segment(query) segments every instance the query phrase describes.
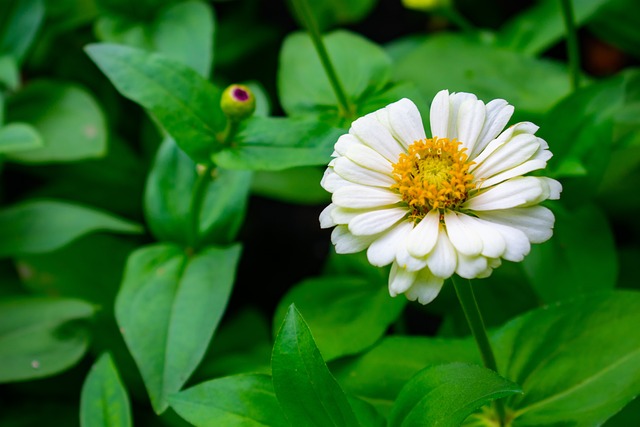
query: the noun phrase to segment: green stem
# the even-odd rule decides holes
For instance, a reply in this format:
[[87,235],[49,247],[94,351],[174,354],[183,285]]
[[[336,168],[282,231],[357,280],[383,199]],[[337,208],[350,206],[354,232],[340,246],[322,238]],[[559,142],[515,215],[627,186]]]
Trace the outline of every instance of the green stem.
[[580,85],[580,54],[578,45],[577,32],[576,30],[571,0],[560,0],[561,7],[566,29],[567,43],[567,50],[569,61],[571,80],[571,84],[574,91],[578,89]]
[[[496,361],[485,327],[484,322],[475,297],[470,281],[458,279],[452,276],[454,287],[469,326],[474,337],[485,367],[494,371],[498,372]],[[504,425],[505,417],[505,409],[503,401],[497,400],[494,402],[501,426]]]
[[355,107],[350,103],[337,74],[324,44],[320,30],[311,10],[307,0],[291,0],[296,12],[309,34],[335,94],[338,101],[338,106],[342,116],[348,119],[354,118],[355,114]]
[[227,118],[227,122],[224,130],[222,134],[219,138],[219,140],[222,146],[226,146],[231,143],[237,132],[239,128],[240,121]]
[[210,182],[215,165],[211,162],[209,162],[204,169],[198,172],[198,177],[194,186],[190,206],[190,218],[188,242],[190,247],[193,251],[197,250],[199,242],[199,231],[201,212],[208,185]]
[[442,9],[441,10],[445,17],[459,28],[465,32],[470,33],[475,33],[476,29],[472,23],[468,20],[461,14],[460,14],[456,8],[452,6],[449,6]]

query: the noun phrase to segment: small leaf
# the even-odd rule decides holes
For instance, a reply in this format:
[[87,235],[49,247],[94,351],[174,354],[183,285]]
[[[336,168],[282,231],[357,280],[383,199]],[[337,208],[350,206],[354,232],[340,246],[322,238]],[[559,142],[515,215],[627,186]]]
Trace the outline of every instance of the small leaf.
[[10,53],[20,64],[32,43],[44,19],[45,13],[45,4],[44,0],[5,0],[0,5],[0,24],[0,53]]
[[276,395],[287,418],[292,425],[347,426],[360,426],[344,392],[329,371],[316,346],[308,327],[294,305],[291,305],[275,341],[272,356],[272,367],[273,383]]
[[20,85],[20,73],[16,62],[12,55],[0,55],[0,89],[4,87],[12,91],[17,90]]
[[215,427],[219,426],[232,427],[285,427],[289,426],[279,405],[275,395],[272,382],[270,376],[259,374],[244,374],[211,380],[197,385],[170,397],[171,407],[181,416],[196,427]]
[[178,62],[156,53],[149,53],[139,49],[105,43],[88,45],[85,49],[91,58],[106,75],[122,95],[141,105],[153,115],[186,153],[196,161],[207,161],[209,153],[217,148],[218,142],[216,134],[224,129],[225,119],[219,105],[221,91],[212,85],[190,68]]
[[25,202],[0,210],[0,257],[24,254],[34,254],[48,252],[59,248],[85,234],[100,231],[108,231],[122,233],[140,233],[141,229],[139,225],[118,218],[109,214],[96,210],[64,202],[49,200],[30,200]]
[[231,146],[215,154],[213,158],[216,163],[226,168],[233,169],[265,170],[272,171],[287,169],[293,167],[328,164],[335,143],[343,131],[316,120],[301,119],[253,117],[245,122]]
[[315,342],[326,361],[343,356],[357,353],[374,344],[386,331],[391,323],[397,319],[406,304],[406,298],[390,298],[386,284],[372,283],[365,279],[350,277],[323,277],[303,281],[283,297],[279,304],[274,317],[274,329],[282,323],[290,304],[294,303],[300,312],[304,314],[306,322],[314,332]]
[[3,127],[0,127],[0,153],[8,153],[16,151],[29,150],[38,148],[43,146],[42,139],[36,129],[25,123],[11,123]]
[[110,355],[106,352],[96,362],[89,373],[82,388],[80,407],[80,422],[82,427],[128,427],[132,425],[131,418],[131,410],[128,396],[125,388],[122,383],[115,365]]
[[162,413],[168,406],[168,396],[180,390],[200,362],[224,312],[231,290],[240,253],[239,245],[223,248],[210,247],[190,258],[178,247],[166,244],[143,247],[129,256],[122,285],[115,304],[116,317],[126,343],[141,373],[156,413]]
[[8,100],[8,121],[17,121],[29,123],[39,132],[45,145],[35,150],[15,152],[9,156],[10,160],[25,163],[37,163],[66,162],[103,157],[107,150],[107,130],[104,115],[98,103],[90,93],[78,86],[51,81],[37,81],[30,84]]
[[431,366],[421,371],[408,382],[399,395],[390,415],[389,422],[389,427],[400,426],[426,426],[458,427],[472,413],[493,400],[522,392],[518,385],[503,378],[493,371],[476,365],[457,363]]
[[72,366],[80,360],[87,350],[89,342],[89,335],[86,326],[74,321],[91,317],[94,313],[94,307],[84,301],[72,299],[52,299],[29,297],[23,297],[0,301],[0,382],[6,382],[30,380],[56,374]]

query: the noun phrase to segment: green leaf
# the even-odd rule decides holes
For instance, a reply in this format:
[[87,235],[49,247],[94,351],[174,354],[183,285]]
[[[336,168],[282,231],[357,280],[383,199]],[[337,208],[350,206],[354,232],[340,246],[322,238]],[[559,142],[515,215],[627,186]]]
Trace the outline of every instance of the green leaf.
[[244,123],[231,146],[213,155],[214,162],[225,168],[276,171],[294,167],[316,165],[325,165],[329,163],[331,154],[335,143],[343,131],[316,120],[302,119],[253,117]]
[[0,53],[7,53],[12,55],[16,59],[18,63],[22,62],[38,31],[44,19],[45,13],[45,9],[44,0],[4,0],[0,6]]
[[155,411],[162,414],[168,405],[168,396],[180,390],[201,360],[224,312],[234,280],[235,270],[240,254],[240,247],[236,245],[228,248],[209,247],[190,258],[178,247],[166,244],[145,247],[138,250],[129,257],[120,291],[115,304],[116,317],[126,343],[141,372]]
[[637,326],[640,321],[640,292],[619,291],[614,293],[603,293],[577,299],[572,302],[537,310],[514,320],[503,327],[494,338],[498,369],[506,377],[520,384],[524,392],[524,396],[511,398],[507,405],[514,411],[514,427],[571,425],[576,426],[587,426],[600,425],[640,393],[640,336],[637,332]]
[[372,282],[362,278],[344,276],[342,277],[322,277],[303,281],[284,296],[279,304],[274,317],[274,333],[282,322],[290,305],[294,303],[298,310],[304,314],[306,322],[313,331],[316,344],[326,361],[347,355],[358,353],[375,343],[402,312],[406,302],[405,298],[390,298],[386,283]]
[[109,427],[114,426],[127,427],[132,425],[129,399],[125,388],[122,383],[115,365],[110,355],[106,352],[96,362],[89,373],[82,388],[80,406],[80,423],[82,427]]
[[87,328],[77,321],[91,317],[94,313],[94,307],[84,301],[71,299],[51,299],[31,297],[23,297],[0,301],[0,383],[8,382],[30,380],[56,374],[76,364],[86,352],[90,340]]
[[64,202],[49,200],[31,200],[0,210],[0,257],[16,255],[33,254],[48,252],[60,248],[83,235],[98,231],[108,231],[122,233],[138,233],[142,231],[139,225],[130,222],[100,211]]
[[127,45],[163,54],[170,58],[190,67],[204,77],[209,76],[213,59],[214,21],[214,14],[211,6],[200,1],[187,1],[174,4],[170,4],[158,10],[151,21],[143,20],[131,20],[132,17],[124,15],[109,15],[101,16],[96,22],[95,27],[96,33],[102,41]]
[[8,121],[20,121],[33,125],[40,134],[44,142],[44,146],[36,150],[22,151],[13,153],[9,156],[10,160],[25,163],[37,163],[66,162],[103,157],[107,150],[107,130],[104,116],[99,105],[90,93],[78,86],[51,81],[38,81],[27,85],[8,101]]
[[25,123],[11,123],[3,127],[0,127],[0,153],[9,153],[17,151],[36,149],[43,145],[42,139],[36,129]]
[[637,30],[639,24],[640,8],[640,4],[634,0],[613,0],[605,3],[591,19],[588,26],[590,31],[594,33],[598,38],[606,41],[621,49],[625,52],[640,58],[640,35]]
[[[541,245],[533,246],[531,252],[524,260],[523,266],[534,288],[543,301],[549,303],[595,292],[610,290],[616,286],[618,267],[615,243],[612,231],[604,214],[594,205],[588,204],[568,211],[557,210],[553,238]],[[588,239],[583,238],[586,234],[590,235]]]
[[16,62],[12,55],[0,55],[0,88],[5,88],[13,91],[17,90],[20,85],[20,75],[18,67]]
[[197,385],[170,397],[171,406],[177,413],[196,427],[261,427],[265,426],[280,427],[285,427],[289,426],[279,405],[275,395],[272,382],[270,376],[259,374],[245,374],[211,380]]
[[560,99],[569,93],[569,81],[565,67],[549,60],[532,58],[515,52],[484,44],[477,40],[460,35],[443,33],[429,37],[409,54],[404,55],[397,63],[394,76],[398,80],[407,80],[415,83],[427,99],[432,99],[437,92],[444,89],[454,92],[471,92],[486,102],[496,98],[503,98],[516,107],[517,112],[544,113]]
[[402,390],[392,410],[389,420],[389,427],[400,426],[427,426],[456,427],[461,425],[464,420],[476,410],[494,400],[523,392],[518,385],[500,376],[493,371],[476,365],[457,363],[431,366],[421,371],[412,378]]
[[[526,11],[510,21],[504,26],[497,35],[496,43],[506,47],[528,55],[540,54],[563,38],[566,32],[560,3],[556,0],[542,0]],[[601,7],[609,1],[606,0],[571,0],[575,24],[580,25],[593,17],[597,16]]]
[[329,371],[318,350],[308,327],[294,305],[291,305],[275,341],[272,356],[272,372],[274,389],[279,402],[287,418],[292,425],[353,426],[360,426],[344,392]]
[[[188,244],[191,222],[191,211],[193,191],[199,176],[196,163],[183,152],[171,138],[166,138],[159,149],[152,169],[148,177],[145,192],[145,212],[151,230],[159,240],[170,241],[182,244]],[[247,203],[251,174],[245,171],[231,171],[219,168],[214,171],[214,175],[207,187],[200,215],[200,238],[210,243],[226,244],[233,241],[243,221]]]
[[323,176],[323,170],[316,167],[298,167],[288,169],[281,171],[261,171],[254,174],[251,186],[251,193],[288,203],[310,205],[329,204],[331,195],[321,187],[320,183]]
[[190,68],[178,62],[156,53],[149,53],[139,49],[110,44],[93,44],[84,48],[89,56],[107,76],[121,94],[139,104],[150,112],[186,153],[196,161],[206,162],[210,152],[218,147],[217,133],[223,130],[226,120],[219,106],[221,91],[212,85]]
[[[310,38],[306,33],[295,33],[286,38],[280,54],[278,77],[278,88],[280,100],[284,109],[289,116],[310,115],[327,119],[336,124],[341,124],[337,109],[338,101]],[[329,55],[348,98],[357,105],[373,93],[380,91],[389,81],[391,70],[391,61],[382,48],[356,34],[343,31],[335,31],[325,36],[324,41]],[[359,108],[358,113],[363,113]]]

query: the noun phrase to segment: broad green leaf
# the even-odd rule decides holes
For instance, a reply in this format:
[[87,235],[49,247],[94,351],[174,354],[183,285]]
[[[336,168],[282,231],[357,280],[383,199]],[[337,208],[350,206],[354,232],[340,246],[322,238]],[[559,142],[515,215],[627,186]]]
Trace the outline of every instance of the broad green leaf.
[[640,35],[637,30],[640,23],[639,19],[640,15],[640,4],[634,0],[610,0],[604,4],[592,18],[589,22],[589,30],[596,34],[599,38],[608,42],[616,46],[626,52],[640,58]]
[[[306,1],[308,5],[310,11],[320,28],[327,28],[341,24],[350,24],[358,22],[365,18],[371,12],[378,0],[326,0]],[[294,2],[288,2],[292,13],[302,25],[303,20],[297,14],[295,8],[291,6]]]
[[129,399],[125,388],[121,381],[116,367],[110,355],[106,352],[96,362],[89,373],[82,388],[80,406],[80,423],[82,427],[128,427],[132,425]]
[[28,163],[66,162],[103,157],[107,150],[107,128],[102,110],[92,95],[78,86],[51,81],[38,81],[29,84],[8,100],[8,121],[17,121],[29,123],[39,132],[45,145],[38,149],[12,153],[9,157],[12,161]]
[[506,49],[484,44],[477,40],[460,35],[443,33],[429,37],[409,54],[402,57],[397,63],[394,77],[398,80],[407,80],[415,83],[427,99],[431,99],[439,90],[446,89],[452,92],[471,92],[486,102],[496,98],[503,98],[516,107],[516,112],[539,113],[545,112],[559,100],[569,93],[570,87],[566,68],[558,63],[549,60],[532,58]]
[[42,138],[39,133],[31,126],[25,123],[11,123],[0,128],[0,153],[9,153],[17,151],[36,149],[43,146]]
[[[528,55],[535,55],[541,53],[562,39],[566,32],[560,2],[556,0],[541,0],[531,8],[505,24],[497,35],[497,44],[501,45]],[[599,10],[606,4],[608,0],[572,0],[571,4],[576,25],[582,24],[598,14]]]
[[88,45],[85,49],[89,56],[107,76],[122,95],[138,103],[150,112],[188,155],[197,161],[206,161],[209,153],[218,148],[217,133],[222,131],[226,120],[219,106],[221,91],[212,85],[190,68],[176,61],[159,54],[128,47],[105,43]]
[[9,89],[13,91],[17,90],[20,84],[20,76],[18,67],[16,62],[12,55],[0,55],[0,89]]
[[30,380],[56,374],[76,364],[86,352],[89,341],[88,328],[79,321],[88,318],[94,314],[95,307],[83,301],[72,299],[53,299],[29,297],[0,300],[0,382],[8,382]]
[[330,202],[331,195],[319,185],[323,175],[323,170],[316,167],[298,167],[288,169],[281,171],[261,171],[254,174],[251,186],[252,193],[284,202],[296,204],[307,204],[311,205],[326,204]]
[[274,317],[274,333],[287,313],[288,307],[293,303],[303,315],[314,335],[315,342],[326,361],[347,355],[358,353],[375,343],[402,312],[407,300],[403,297],[390,298],[386,283],[371,282],[363,278],[345,276],[339,277],[322,277],[303,281],[284,296],[279,304]]
[[571,425],[576,426],[589,426],[600,425],[640,393],[640,336],[637,332],[637,325],[640,320],[640,293],[633,291],[618,291],[578,298],[571,302],[534,311],[518,318],[504,326],[494,337],[495,349],[499,370],[505,377],[518,383],[524,391],[524,396],[511,398],[507,404],[514,412],[514,427]]
[[216,164],[229,169],[243,169],[276,171],[294,167],[316,165],[327,165],[335,143],[343,131],[313,119],[270,118],[260,117],[253,117],[245,122],[230,147],[214,154],[213,159]]
[[187,1],[169,5],[157,11],[152,20],[131,20],[131,16],[119,15],[103,15],[96,22],[95,30],[98,36],[102,41],[127,45],[163,54],[192,68],[204,77],[209,76],[213,59],[214,19],[213,9],[207,4],[200,1]]
[[[175,242],[181,244],[188,244],[192,219],[191,210],[194,189],[199,178],[197,164],[183,152],[171,138],[166,138],[159,149],[152,169],[147,180],[145,195],[145,211],[148,223],[155,236],[160,240]],[[201,239],[211,243],[227,244],[233,241],[244,218],[251,179],[251,173],[244,171],[233,171],[217,168],[209,180],[201,209],[199,230]]]
[[275,395],[272,382],[269,376],[261,374],[245,374],[216,379],[205,382],[173,395],[169,398],[171,406],[179,415],[197,427],[262,427],[266,426],[279,427],[285,427],[289,426],[280,407]]
[[401,390],[410,379],[422,369],[428,366],[453,362],[480,363],[480,356],[472,339],[451,339],[416,337],[391,336],[383,339],[370,350],[356,358],[339,360],[332,364],[332,369],[337,379],[347,392],[362,398],[372,403],[383,413],[387,413],[393,404]]
[[541,245],[533,246],[530,254],[524,259],[523,266],[529,279],[540,298],[547,303],[595,292],[614,289],[617,280],[618,266],[614,238],[606,217],[596,206],[588,204],[568,211],[557,209],[556,214],[556,221],[553,238]]
[[0,257],[5,256],[45,253],[60,248],[83,235],[99,231],[108,231],[122,233],[140,233],[141,229],[139,225],[130,222],[100,211],[65,202],[49,200],[30,200],[13,206],[0,210]]
[[523,392],[518,385],[500,376],[493,371],[476,365],[460,363],[429,366],[417,374],[404,386],[390,414],[389,427],[400,426],[423,426],[456,427],[461,425],[464,420],[476,410],[496,399],[505,397]]
[[361,399],[351,396],[347,396],[352,409],[360,425],[360,426],[373,427],[385,427],[387,424],[385,418],[378,412],[374,406]]
[[635,425],[640,425],[640,399],[636,398],[627,405],[618,413],[613,417],[608,419],[604,424],[605,427],[625,427]]
[[11,54],[21,64],[38,31],[44,19],[45,13],[45,9],[44,0],[5,0],[0,5],[0,53],[6,53]]
[[[284,109],[289,116],[310,115],[327,119],[336,124],[345,125],[338,116],[338,101],[310,38],[306,33],[296,33],[287,37],[281,49],[278,76],[278,88],[280,100]],[[391,69],[391,61],[382,48],[356,34],[343,31],[335,31],[323,37],[327,50],[347,97],[358,106],[367,97],[385,87],[389,80]],[[363,113],[359,108],[357,113]]]
[[129,257],[122,285],[116,301],[115,309],[116,317],[126,343],[141,372],[155,411],[162,414],[168,405],[168,396],[180,390],[201,360],[224,312],[234,280],[236,267],[241,248],[237,245],[226,248],[209,247],[191,257],[178,247],[166,244],[159,244],[139,249]]
[[287,418],[292,425],[347,426],[360,426],[345,394],[329,371],[316,346],[310,330],[294,305],[291,305],[275,341],[272,356],[272,372],[274,389],[279,402]]

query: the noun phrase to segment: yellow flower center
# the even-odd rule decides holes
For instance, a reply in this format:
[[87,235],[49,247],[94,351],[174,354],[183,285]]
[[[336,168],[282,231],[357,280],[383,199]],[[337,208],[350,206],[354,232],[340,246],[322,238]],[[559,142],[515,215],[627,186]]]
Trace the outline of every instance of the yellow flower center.
[[407,153],[401,153],[398,162],[393,165],[393,174],[396,182],[391,188],[399,192],[403,200],[412,210],[411,216],[416,220],[421,220],[431,209],[456,209],[467,199],[468,193],[476,186],[473,182],[473,175],[467,172],[472,163],[467,161],[466,148],[460,149],[461,142],[444,138],[435,138],[419,140],[410,145]]

